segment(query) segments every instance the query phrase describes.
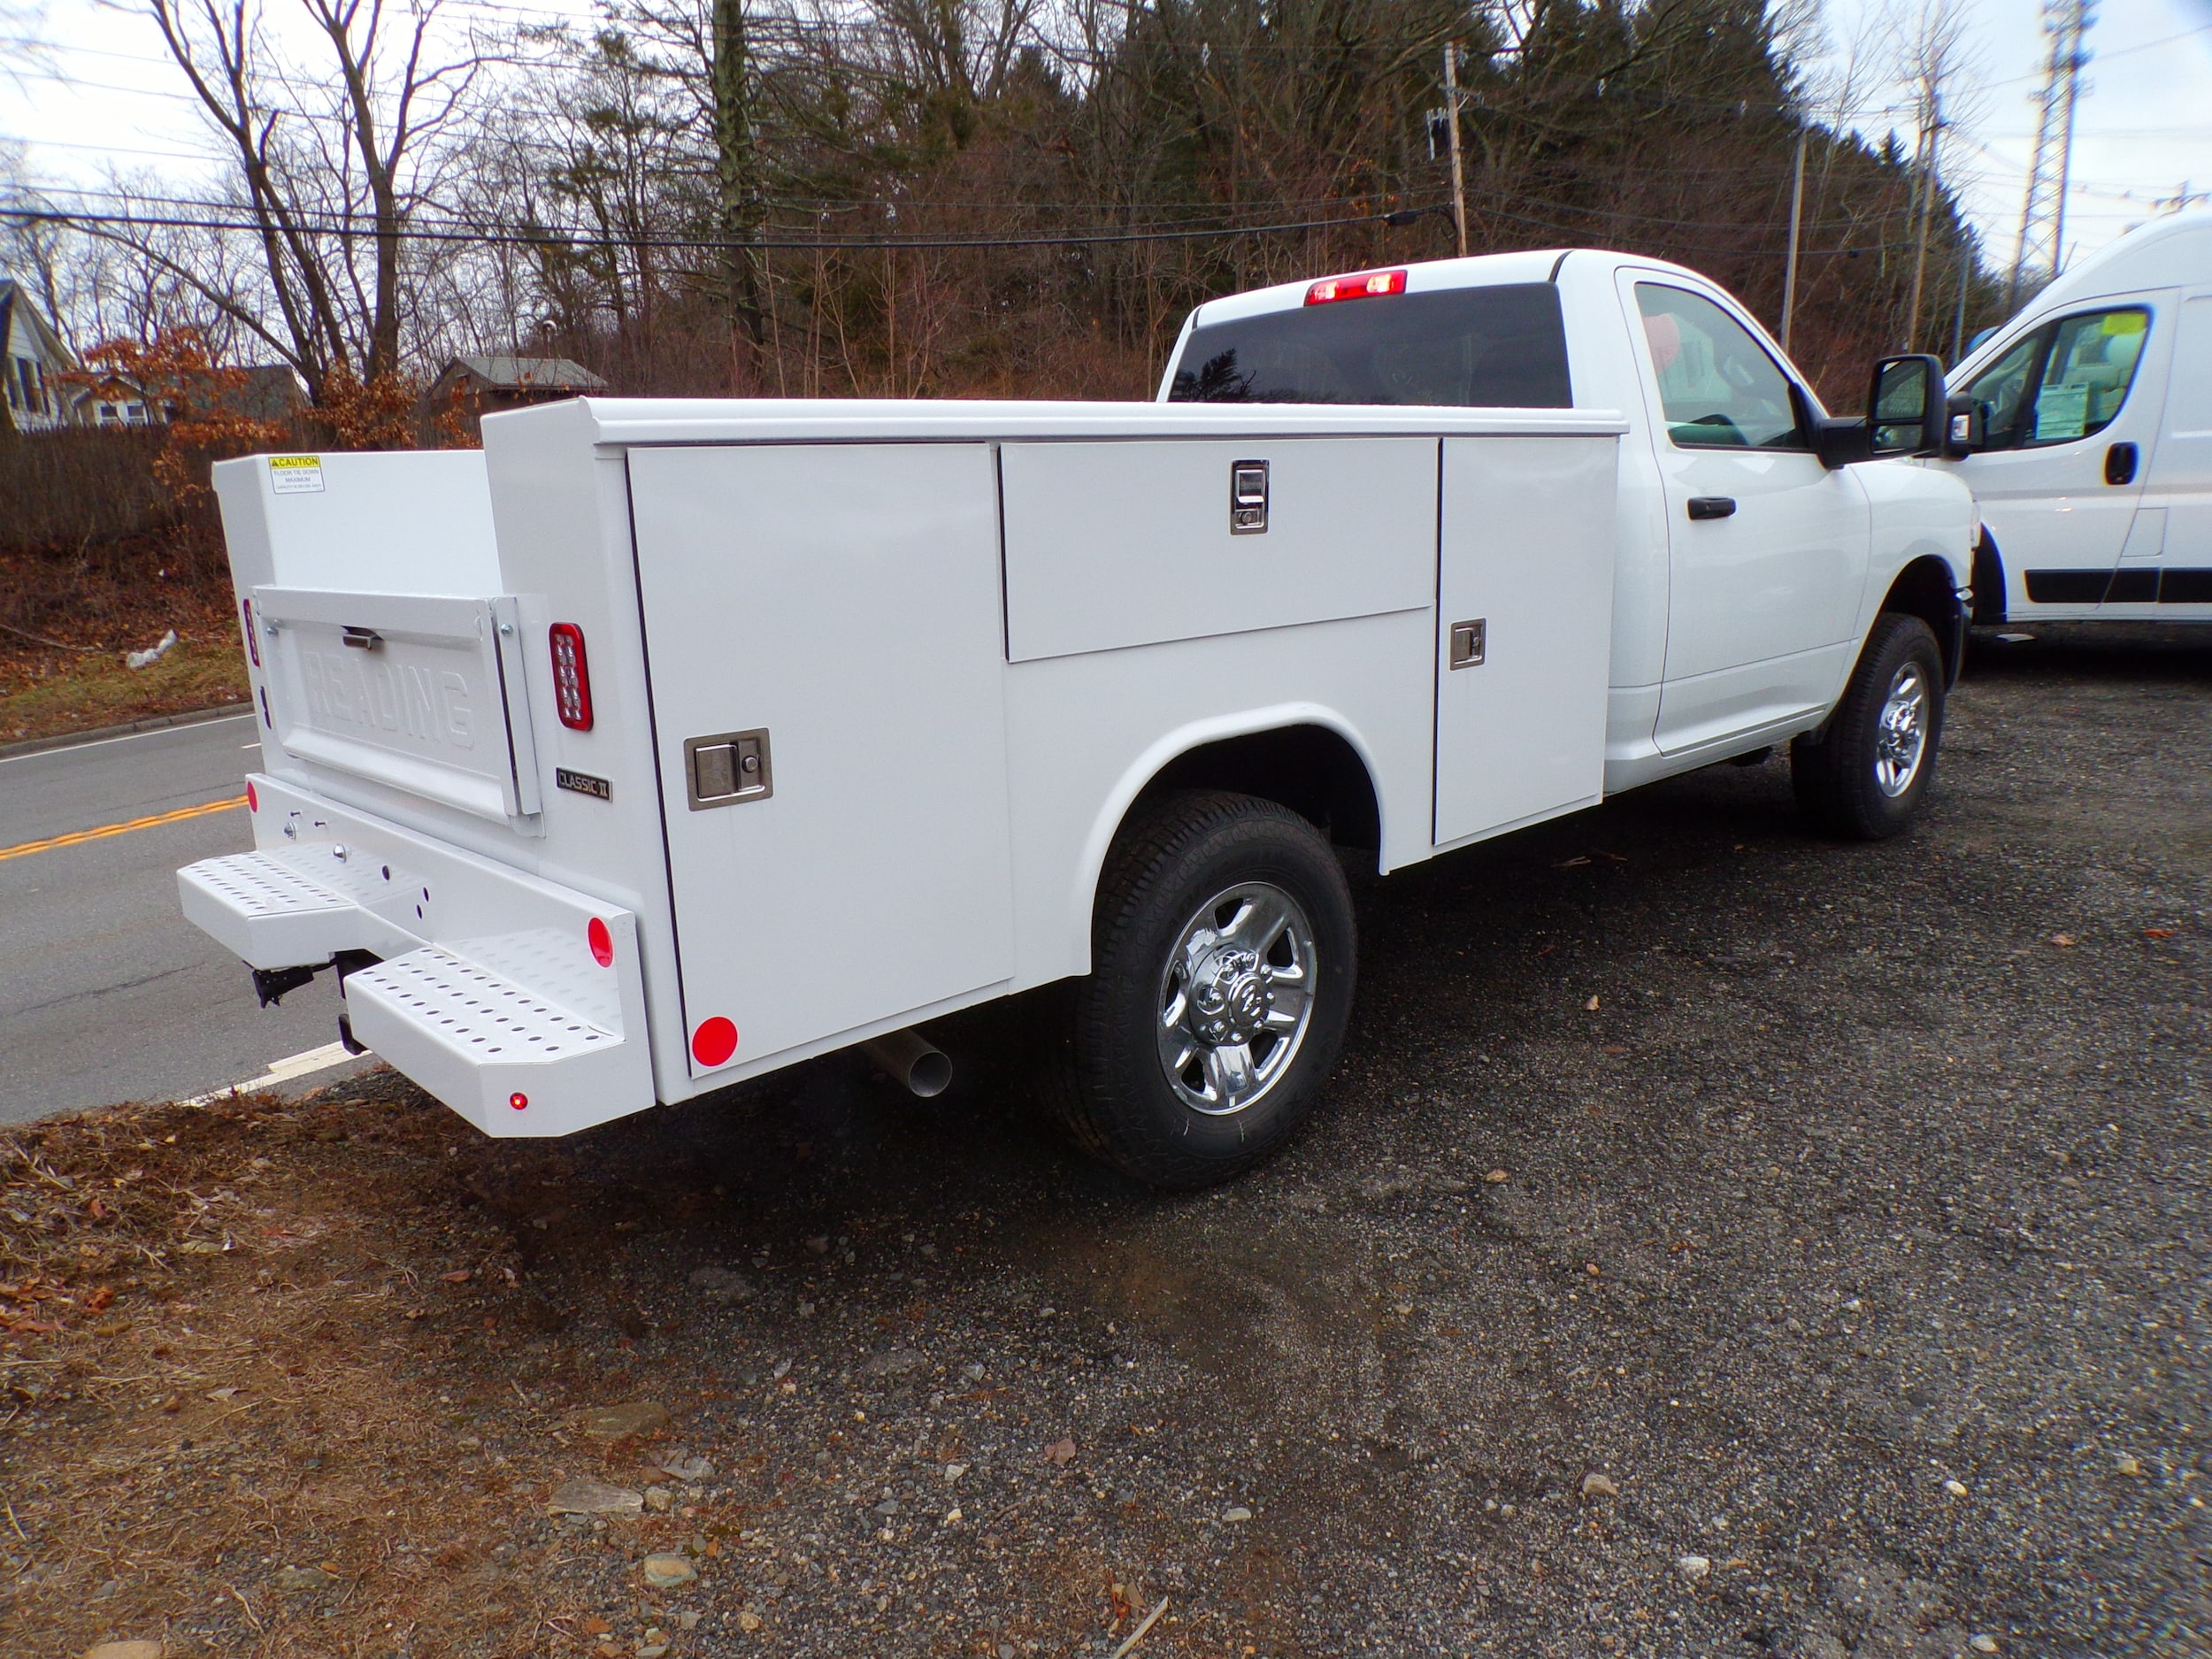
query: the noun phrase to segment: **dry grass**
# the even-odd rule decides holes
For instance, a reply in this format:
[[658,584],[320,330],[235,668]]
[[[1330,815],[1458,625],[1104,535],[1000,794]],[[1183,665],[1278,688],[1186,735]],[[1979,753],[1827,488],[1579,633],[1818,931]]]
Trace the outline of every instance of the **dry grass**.
[[[137,545],[74,554],[0,556],[0,743],[67,733],[243,700],[250,695],[228,580],[216,559],[159,537]],[[155,664],[133,672],[124,662],[127,652],[150,647],[173,628],[180,642]]]

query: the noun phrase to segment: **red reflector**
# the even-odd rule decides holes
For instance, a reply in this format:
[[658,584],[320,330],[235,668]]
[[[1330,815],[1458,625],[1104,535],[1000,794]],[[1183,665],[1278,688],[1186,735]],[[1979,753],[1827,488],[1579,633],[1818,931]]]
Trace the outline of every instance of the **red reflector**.
[[593,728],[593,706],[584,641],[580,629],[567,623],[555,623],[549,627],[549,644],[557,714],[564,727],[587,732]]
[[588,941],[591,954],[596,963],[603,968],[613,964],[614,949],[611,933],[603,920],[595,917],[588,921],[587,933]]
[[713,1017],[701,1023],[695,1032],[692,1041],[693,1056],[702,1066],[711,1068],[725,1064],[733,1054],[738,1045],[739,1033],[733,1022],[724,1017]]
[[511,1094],[509,1103],[513,1110],[526,1110],[529,1103],[527,1094],[518,1091]]
[[261,665],[261,659],[254,624],[252,601],[248,599],[242,602],[244,636],[252,666],[258,669]]
[[1408,272],[1402,269],[1356,273],[1324,279],[1310,285],[1304,303],[1310,305],[1364,297],[1396,295],[1405,292]]
[[258,808],[257,789],[250,779],[245,785],[245,799],[250,812],[257,812]]

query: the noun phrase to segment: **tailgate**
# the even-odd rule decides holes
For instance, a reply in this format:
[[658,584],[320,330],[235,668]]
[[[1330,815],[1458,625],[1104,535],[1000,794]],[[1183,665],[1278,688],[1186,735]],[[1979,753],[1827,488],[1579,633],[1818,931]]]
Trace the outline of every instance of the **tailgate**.
[[521,673],[518,607],[513,598],[378,594],[264,586],[252,589],[253,610],[266,661],[267,717],[273,741],[284,753],[305,763],[372,781],[488,819],[526,829],[541,810],[535,757]]

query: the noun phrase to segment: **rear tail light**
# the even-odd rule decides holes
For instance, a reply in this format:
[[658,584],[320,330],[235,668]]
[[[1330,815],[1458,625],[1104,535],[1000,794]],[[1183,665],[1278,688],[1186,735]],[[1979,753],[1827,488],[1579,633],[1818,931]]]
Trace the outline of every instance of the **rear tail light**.
[[257,792],[253,782],[249,779],[245,785],[245,800],[250,812],[257,813],[258,809]]
[[262,664],[255,628],[252,603],[250,598],[242,602],[243,622],[243,632],[252,667],[258,669]]
[[576,731],[589,731],[594,724],[593,707],[584,640],[580,629],[571,624],[555,623],[549,628],[550,653],[557,708],[562,726]]
[[1310,285],[1304,303],[1310,305],[1367,297],[1397,295],[1406,291],[1407,270],[1400,269],[1356,273],[1324,279]]

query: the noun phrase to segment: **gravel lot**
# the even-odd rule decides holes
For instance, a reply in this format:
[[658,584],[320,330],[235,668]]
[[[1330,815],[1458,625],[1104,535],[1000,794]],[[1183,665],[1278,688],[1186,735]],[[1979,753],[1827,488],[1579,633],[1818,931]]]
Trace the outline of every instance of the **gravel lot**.
[[[50,1125],[27,1140],[8,1192],[137,1157],[181,1198],[125,1221],[237,1246],[88,1266],[128,1317],[10,1339],[14,1414],[0,1433],[0,1488],[11,1489],[0,1648],[36,1655],[165,1632],[175,1654],[1111,1655],[1164,1598],[1134,1655],[2185,1655],[2212,1650],[2212,1368],[2205,1302],[2212,1274],[2212,638],[2049,628],[2032,644],[1981,640],[1953,708],[1932,813],[1914,835],[1873,849],[1814,842],[1795,826],[1784,763],[1709,771],[1366,888],[1361,1002],[1333,1106],[1289,1156],[1232,1188],[1191,1200],[1141,1194],[1061,1150],[1032,1110],[1019,1055],[1034,1003],[978,1011],[936,1033],[964,1069],[952,1095],[920,1105],[841,1057],[557,1145],[487,1142],[386,1073],[302,1106]],[[586,1478],[643,1513],[555,1517],[547,1498]]]

